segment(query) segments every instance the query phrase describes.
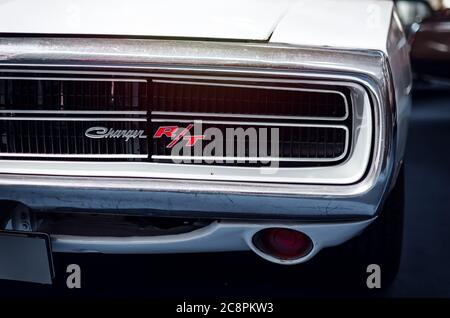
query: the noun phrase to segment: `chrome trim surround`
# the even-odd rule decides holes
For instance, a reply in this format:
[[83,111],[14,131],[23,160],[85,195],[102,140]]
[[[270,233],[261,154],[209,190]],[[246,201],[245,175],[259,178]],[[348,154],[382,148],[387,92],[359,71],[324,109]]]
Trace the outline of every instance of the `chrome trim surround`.
[[[292,265],[305,262],[312,258],[323,248],[338,245],[362,232],[374,219],[352,222],[320,223],[286,223],[272,222],[268,223],[256,222],[251,223],[226,221],[214,222],[203,228],[187,233],[175,235],[144,237],[90,237],[59,235],[52,235],[52,251],[57,252],[63,252],[78,253],[93,252],[123,254],[143,254],[205,252],[241,251],[251,250],[261,257],[274,263],[286,265]],[[254,246],[252,239],[253,235],[259,231],[271,227],[282,227],[300,231],[311,237],[313,244],[313,248],[308,254],[301,258],[292,260],[280,260],[264,253]]]
[[[76,173],[68,174],[66,169],[56,169],[54,161],[40,166],[42,175],[37,176],[35,162],[24,163],[21,168],[13,161],[1,161],[0,169],[4,173],[0,175],[1,197],[15,198],[33,207],[62,206],[56,193],[62,189],[71,189],[72,193],[87,194],[94,191],[104,199],[89,203],[89,208],[121,207],[126,197],[132,198],[137,189],[142,199],[160,198],[155,203],[158,209],[164,210],[169,214],[186,210],[186,199],[190,199],[191,211],[207,211],[236,213],[246,211],[255,217],[267,214],[300,217],[304,216],[375,215],[392,181],[394,167],[397,162],[395,147],[396,115],[394,94],[388,56],[383,51],[299,47],[286,44],[266,44],[163,40],[28,38],[11,38],[0,38],[0,64],[6,73],[25,67],[20,72],[41,73],[44,66],[48,73],[112,75],[172,78],[185,78],[187,74],[227,76],[227,80],[240,80],[246,76],[260,77],[257,82],[271,82],[269,77],[288,82],[299,80],[315,82],[346,83],[361,93],[353,97],[367,102],[371,111],[373,132],[370,149],[370,160],[364,167],[364,172],[351,178],[338,176],[333,180],[322,178],[315,184],[304,177],[297,183],[272,183],[263,178],[254,182],[224,180],[220,181],[213,178],[188,179],[186,175],[174,173],[171,177],[164,174],[148,177],[142,175],[142,171],[118,178],[106,177],[102,170],[92,171],[86,177],[75,177]],[[249,205],[248,200],[256,197],[271,199],[264,204]],[[82,207],[81,203],[76,200],[64,203],[64,207]],[[125,201],[144,208],[144,201]],[[39,190],[38,185],[46,189],[45,200]],[[228,197],[232,197],[235,204],[224,204]],[[86,166],[80,165],[78,175],[85,171]],[[111,193],[124,193],[121,197],[111,197]],[[110,163],[105,163],[99,169],[110,168]],[[40,195],[40,201],[33,196],[38,191]],[[276,200],[278,204],[270,204],[270,200]],[[195,200],[200,194],[203,201]],[[49,170],[57,173],[52,176]]]
[[[352,140],[346,142],[346,150],[343,156],[348,155],[348,159],[337,165],[320,167],[284,168],[260,167],[234,167],[206,165],[142,162],[110,162],[106,164],[102,162],[76,162],[28,161],[24,160],[16,161],[0,160],[0,172],[7,173],[36,174],[40,174],[44,171],[49,175],[60,175],[102,177],[169,178],[177,179],[239,181],[291,183],[328,184],[348,184],[356,182],[361,179],[365,172],[370,159],[372,136],[372,115],[369,97],[363,87],[358,84],[347,81],[317,81],[293,79],[292,83],[302,83],[322,85],[330,84],[343,86],[351,90],[353,110],[353,117]],[[145,118],[118,118],[65,117],[64,120],[101,121],[146,121]],[[26,117],[0,117],[0,119],[30,120]],[[37,118],[33,117],[33,120],[61,120],[54,117],[45,117]],[[247,76],[235,78],[241,82],[255,79]],[[269,82],[277,82],[278,79],[272,77],[265,80]],[[228,77],[215,77],[215,79],[228,80]],[[223,123],[223,121],[210,121],[204,123]],[[196,76],[186,75],[186,78],[196,79]],[[272,75],[272,71],[267,71],[265,75]],[[296,77],[304,76],[300,73],[295,73]],[[292,125],[287,123],[280,123],[279,125]],[[151,119],[157,121],[161,119]]]

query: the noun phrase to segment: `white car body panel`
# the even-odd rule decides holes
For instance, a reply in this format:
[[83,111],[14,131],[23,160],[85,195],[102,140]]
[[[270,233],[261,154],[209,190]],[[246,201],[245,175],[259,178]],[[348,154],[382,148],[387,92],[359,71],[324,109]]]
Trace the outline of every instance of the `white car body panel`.
[[[156,254],[200,252],[235,251],[252,251],[266,260],[279,264],[292,265],[305,262],[312,258],[322,249],[340,244],[362,232],[373,221],[373,219],[354,222],[338,222],[325,224],[303,223],[295,223],[287,225],[282,223],[258,223],[215,222],[203,228],[184,234],[149,237],[82,237],[66,235],[53,235],[52,247],[54,252],[90,253],[95,252],[106,253],[118,253],[118,248],[120,254]],[[283,260],[275,258],[262,252],[254,245],[252,238],[257,232],[268,227],[281,227],[300,231],[308,235],[313,243],[313,248],[308,254],[301,258],[290,260]]]
[[290,9],[277,26],[270,41],[276,43],[287,43],[296,45],[358,49],[371,49],[387,52],[386,46],[393,6],[392,1],[369,0],[347,0],[343,1],[337,0],[302,0],[296,2]]
[[244,1],[234,0],[221,1],[215,0],[134,0],[130,1],[114,0],[83,0],[79,1],[43,0],[38,1],[14,0],[0,3],[0,32],[5,33],[27,34],[102,35],[231,39],[262,41],[269,40],[274,43],[285,43],[309,46],[329,46],[342,48],[375,49],[386,52],[386,40],[389,29],[393,1],[375,0],[249,0]]
[[127,1],[119,0],[81,0],[77,1],[57,0],[42,0],[36,1],[22,0],[0,1],[0,32],[6,33],[37,34],[115,35],[130,36],[205,38],[241,39],[252,40],[267,40],[280,19],[295,0],[228,0],[224,1],[210,0],[131,0]]

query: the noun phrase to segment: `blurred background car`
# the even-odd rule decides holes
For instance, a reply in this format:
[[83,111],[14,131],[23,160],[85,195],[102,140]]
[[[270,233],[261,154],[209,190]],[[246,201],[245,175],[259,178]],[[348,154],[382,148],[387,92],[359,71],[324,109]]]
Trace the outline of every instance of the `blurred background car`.
[[449,10],[450,1],[403,0],[398,0],[397,5],[399,15],[403,23],[411,45],[411,59],[414,75],[417,82],[440,83],[450,84],[450,8]]

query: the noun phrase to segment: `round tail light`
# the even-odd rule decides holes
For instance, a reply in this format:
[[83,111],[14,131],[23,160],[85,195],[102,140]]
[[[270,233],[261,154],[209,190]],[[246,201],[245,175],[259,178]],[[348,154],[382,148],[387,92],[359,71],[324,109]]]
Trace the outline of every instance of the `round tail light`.
[[308,254],[312,249],[313,245],[311,239],[306,234],[292,229],[284,228],[267,228],[256,233],[253,237],[253,244],[262,252],[278,259],[287,260],[298,259]]

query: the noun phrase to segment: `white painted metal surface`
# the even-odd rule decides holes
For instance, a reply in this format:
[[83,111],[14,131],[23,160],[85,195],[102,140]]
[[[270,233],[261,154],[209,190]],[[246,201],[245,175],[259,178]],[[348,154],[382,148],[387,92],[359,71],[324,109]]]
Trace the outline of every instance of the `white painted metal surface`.
[[247,39],[256,40],[265,40],[269,37],[279,20],[294,0],[219,0],[106,0],[42,0],[36,1],[20,0],[0,1],[0,32],[17,33],[106,35],[170,37]]
[[317,46],[332,46],[349,48],[386,50],[386,43],[391,17],[392,1],[384,0],[229,0],[128,0],[42,0],[36,1],[20,0],[0,1],[0,33],[109,35],[200,38],[266,40],[270,38],[270,42]]
[[[205,252],[241,251],[252,250],[261,257],[271,262],[288,265],[302,263],[312,258],[323,248],[338,245],[361,233],[375,218],[363,221],[353,222],[287,224],[279,223],[269,223],[215,222],[204,228],[187,233],[174,235],[147,237],[89,237],[58,235],[52,235],[52,249],[56,252],[66,252],[79,253],[94,252],[128,254],[143,254]],[[294,229],[303,232],[311,238],[313,245],[311,252],[301,258],[292,260],[280,260],[264,253],[255,247],[252,241],[253,235],[259,231],[271,227],[278,227]]]
[[387,52],[387,42],[392,14],[393,2],[385,0],[302,0],[296,2],[289,10],[277,26],[271,38],[271,42],[278,43],[287,43],[296,45],[358,49],[373,49]]

